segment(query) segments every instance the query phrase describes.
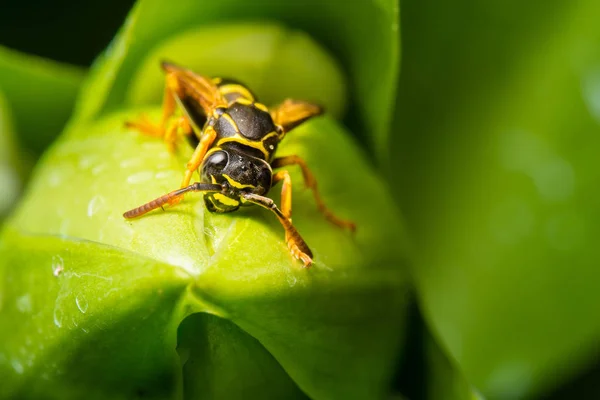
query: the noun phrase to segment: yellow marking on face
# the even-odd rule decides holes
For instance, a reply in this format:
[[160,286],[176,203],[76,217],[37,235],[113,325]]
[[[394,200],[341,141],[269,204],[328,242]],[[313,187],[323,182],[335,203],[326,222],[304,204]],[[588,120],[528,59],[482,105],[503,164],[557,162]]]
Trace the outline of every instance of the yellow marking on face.
[[211,147],[207,152],[204,157],[205,159],[213,153],[217,151],[219,151],[223,150],[217,147]]
[[239,206],[240,202],[239,201],[226,196],[221,193],[216,193],[212,196],[221,203],[228,206]]
[[213,184],[217,184],[217,182],[214,176],[212,174],[211,177],[211,181]]
[[267,107],[264,104],[256,102],[254,104],[256,108],[257,108],[263,111],[268,113],[269,111]]
[[226,174],[221,175],[228,181],[230,185],[234,187],[239,189],[250,188],[255,188],[255,186],[250,184],[242,184],[236,181],[228,175]]
[[[250,102],[254,101],[254,98],[248,89],[241,85],[237,84],[227,84],[219,87],[220,92],[224,95],[231,94],[240,94],[245,100],[249,100]],[[238,98],[236,101],[240,100]]]
[[216,210],[221,211],[227,211],[227,210],[219,206],[219,203],[216,203],[213,198],[213,196],[209,196],[207,197],[210,202]]

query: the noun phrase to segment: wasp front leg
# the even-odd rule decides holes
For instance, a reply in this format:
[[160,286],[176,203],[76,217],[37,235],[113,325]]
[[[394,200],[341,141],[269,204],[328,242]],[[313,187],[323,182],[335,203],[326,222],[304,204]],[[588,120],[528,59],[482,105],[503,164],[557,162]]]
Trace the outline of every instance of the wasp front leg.
[[[277,183],[282,180],[281,201],[281,213],[288,221],[291,226],[292,221],[292,185],[291,178],[288,171],[284,170],[283,171],[279,171],[273,175],[273,185],[277,184]],[[305,258],[312,258],[312,255],[306,244],[299,235],[295,229],[288,229],[284,224],[286,242],[293,256],[305,262],[305,267],[306,265]],[[303,252],[301,249],[307,250]]]
[[123,213],[124,218],[129,219],[135,218],[143,215],[155,209],[164,207],[164,205],[171,204],[173,199],[180,198],[185,194],[189,192],[197,192],[201,191],[208,192],[218,192],[222,190],[221,185],[215,184],[209,184],[198,182],[188,186],[168,193],[140,206]]
[[281,210],[284,216],[291,222],[292,208],[292,185],[291,178],[288,171],[284,170],[278,172],[273,175],[273,186],[280,181],[282,181],[281,202]]
[[[203,161],[208,150],[212,145],[217,135],[213,127],[209,126],[204,130],[199,143],[186,166],[186,171],[182,182],[180,188],[188,187],[189,184],[193,175],[200,166]],[[169,205],[174,205],[180,202],[182,198],[180,195],[169,200]]]
[[262,196],[250,193],[246,193],[242,195],[246,201],[256,204],[270,210],[275,214],[285,231],[285,236],[289,251],[295,258],[303,262],[305,267],[309,267],[312,263],[313,254],[306,243],[292,224],[290,218],[284,214],[284,212],[278,208],[272,199]]
[[356,226],[353,222],[339,218],[327,207],[321,197],[317,187],[317,182],[314,176],[303,159],[296,155],[286,156],[286,157],[277,158],[270,164],[274,169],[290,165],[296,165],[300,166],[306,187],[311,189],[317,205],[320,211],[325,217],[328,220],[339,227],[348,229],[353,232],[356,230]]

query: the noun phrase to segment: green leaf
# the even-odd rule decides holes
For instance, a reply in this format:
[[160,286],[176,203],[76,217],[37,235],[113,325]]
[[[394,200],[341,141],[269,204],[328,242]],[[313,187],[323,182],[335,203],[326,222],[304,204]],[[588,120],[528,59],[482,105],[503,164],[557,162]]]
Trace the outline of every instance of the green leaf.
[[38,155],[42,152],[61,131],[70,115],[73,104],[83,78],[83,71],[75,67],[36,57],[22,54],[4,47],[0,46],[0,90],[5,96],[14,114],[14,124],[22,147]]
[[[78,116],[84,120],[121,107],[127,100],[129,85],[147,55],[162,42],[175,35],[206,26],[241,21],[259,21],[269,27],[275,21],[305,32],[334,53],[349,75],[351,108],[346,120],[360,137],[377,151],[378,162],[388,156],[389,130],[395,98],[396,79],[399,65],[399,11],[398,2],[394,0],[327,1],[277,2],[266,0],[247,1],[243,0],[223,0],[214,2],[189,0],[174,2],[154,0],[138,2],[117,38],[94,68],[84,96],[89,99],[78,109]],[[190,59],[197,60],[195,53],[202,54],[206,46],[212,52],[220,42],[216,39],[187,49]],[[280,79],[285,81],[286,77],[281,73],[287,64],[283,63],[274,70],[270,87],[277,87]],[[294,71],[309,59],[301,58],[296,65],[290,66]],[[287,57],[283,51],[284,59],[288,62],[294,61],[293,57]],[[225,66],[227,58],[220,63]]]
[[[405,240],[397,211],[384,183],[368,165],[365,155],[331,116],[342,112],[350,99],[350,114],[360,115],[370,141],[382,144],[387,134],[397,63],[397,12],[392,1],[310,4],[228,1],[214,3],[139,1],[118,37],[94,67],[82,91],[74,116],[62,137],[43,158],[23,203],[7,224],[0,242],[0,326],[18,325],[16,329],[0,331],[0,397],[109,398],[237,398],[241,392],[267,398],[379,398],[384,396],[402,340],[408,285],[405,268]],[[155,120],[160,114],[157,101],[162,80],[155,58],[170,55],[215,72],[247,73],[265,99],[275,101],[294,92],[324,104],[333,113],[307,123],[288,136],[277,153],[302,155],[316,175],[324,201],[338,214],[358,223],[355,236],[328,223],[320,213],[309,190],[301,188],[302,174],[292,166],[294,223],[315,254],[315,265],[308,271],[288,253],[281,226],[269,211],[254,207],[226,215],[210,214],[199,196],[191,196],[176,207],[132,221],[124,221],[122,213],[178,186],[191,149],[184,148],[175,156],[169,154],[161,142],[124,129],[124,122],[144,112]],[[218,43],[236,57],[215,59],[196,58],[193,52],[218,52]],[[241,19],[279,22],[246,23],[231,29],[230,22]],[[336,52],[340,65],[314,39]],[[348,70],[350,91],[339,65]],[[245,68],[247,60],[255,60],[255,70]],[[228,29],[207,26],[227,22]],[[279,202],[277,189],[270,194]],[[248,40],[251,33],[262,40]]]
[[432,400],[442,399],[451,400],[484,400],[484,398],[476,389],[471,386],[462,373],[457,367],[454,362],[450,360],[431,335],[429,333],[425,335],[424,345],[428,370],[426,398]]
[[600,99],[599,2],[496,1],[483,3],[434,1],[425,3],[407,2],[403,12],[405,53],[397,120],[399,133],[393,147],[395,154],[395,186],[417,250],[414,268],[422,308],[432,329],[470,382],[491,398],[527,398],[555,387],[595,358],[600,332],[600,319],[597,312],[600,250],[596,243],[600,233],[599,191],[600,167],[598,160],[600,113]]
[[[233,23],[197,29],[172,36],[150,52],[128,86],[127,104],[136,106],[152,104],[160,104],[164,90],[164,73],[159,66],[161,61],[167,59],[208,76],[232,77],[244,83],[260,96],[260,101],[268,105],[275,105],[288,97],[321,103],[326,106],[327,112],[336,117],[343,115],[347,100],[346,83],[339,65],[325,50],[304,33],[291,31],[278,24],[270,23]],[[190,48],[194,48],[200,44],[204,44],[201,52],[190,52]],[[309,85],[298,86],[297,81],[309,82]]]
[[[315,253],[315,266],[307,270],[289,255],[278,220],[266,210],[257,207],[224,215],[209,213],[198,196],[192,196],[176,207],[133,221],[123,220],[121,213],[177,186],[190,149],[175,157],[169,154],[161,142],[123,129],[123,121],[135,117],[138,111],[114,114],[71,132],[47,153],[25,199],[4,233],[0,269],[4,287],[0,325],[18,327],[0,332],[0,374],[5,378],[0,397],[27,397],[43,393],[65,399],[86,396],[126,398],[137,392],[161,398],[180,398],[184,387],[187,398],[217,398],[223,393],[238,393],[229,383],[237,376],[250,385],[248,359],[256,360],[265,370],[257,375],[256,387],[248,389],[273,395],[300,396],[299,389],[312,398],[377,398],[385,392],[402,334],[407,290],[401,223],[383,182],[366,166],[364,155],[335,121],[322,117],[293,131],[282,144],[280,155],[297,154],[305,158],[315,173],[324,199],[339,215],[354,219],[359,228],[355,236],[328,223],[318,211],[310,192],[302,188],[300,171],[290,167],[293,182],[294,222]],[[201,312],[221,317],[195,316],[177,329],[186,316]],[[205,395],[197,385],[209,381],[213,388]],[[215,375],[213,368],[226,370],[229,376]],[[265,376],[281,377],[276,386]],[[235,352],[238,361],[228,360],[227,353]],[[180,360],[175,351],[177,344],[182,355]]]
[[0,91],[0,186],[2,190],[0,193],[0,224],[17,198],[21,189],[23,170],[22,162],[17,153],[17,148],[14,137],[11,114],[7,102]]

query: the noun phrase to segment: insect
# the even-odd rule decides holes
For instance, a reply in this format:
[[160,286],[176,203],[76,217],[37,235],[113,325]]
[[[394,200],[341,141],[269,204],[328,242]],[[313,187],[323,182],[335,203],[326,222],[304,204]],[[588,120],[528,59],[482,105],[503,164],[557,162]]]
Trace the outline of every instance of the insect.
[[[170,192],[123,214],[126,219],[135,218],[166,205],[175,206],[187,192],[204,192],[204,200],[208,211],[219,213],[233,212],[241,206],[254,204],[266,208],[275,214],[285,231],[285,239],[290,253],[307,267],[312,264],[313,254],[292,223],[292,182],[287,170],[272,171],[287,166],[298,165],[301,169],[306,186],[311,189],[318,208],[329,221],[338,226],[354,231],[354,223],[338,218],[326,207],[319,194],[315,178],[303,159],[295,155],[276,158],[275,153],[279,143],[289,131],[313,117],[322,114],[322,107],[303,101],[288,99],[270,110],[258,101],[255,95],[246,87],[237,81],[219,78],[207,78],[170,62],[161,62],[166,76],[161,122],[156,126],[142,116],[137,121],[128,121],[125,125],[147,135],[162,138],[170,151],[174,151],[178,135],[183,134],[195,149],[186,167],[185,174],[179,189]],[[271,199],[266,196],[270,189],[281,181],[281,209]],[[196,170],[200,176],[200,182],[190,183]],[[181,117],[173,118],[178,107],[182,111]]]

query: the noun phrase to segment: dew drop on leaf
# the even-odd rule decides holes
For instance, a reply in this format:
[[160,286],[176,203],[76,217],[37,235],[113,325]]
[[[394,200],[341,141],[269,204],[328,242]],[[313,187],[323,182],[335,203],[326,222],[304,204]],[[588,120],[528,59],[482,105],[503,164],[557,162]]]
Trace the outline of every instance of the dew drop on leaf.
[[52,259],[52,266],[53,276],[58,277],[64,269],[64,263],[63,259],[59,255],[55,255]]
[[80,294],[76,296],[75,300],[77,307],[81,313],[85,314],[87,312],[88,306],[88,302],[86,298],[82,295]]

